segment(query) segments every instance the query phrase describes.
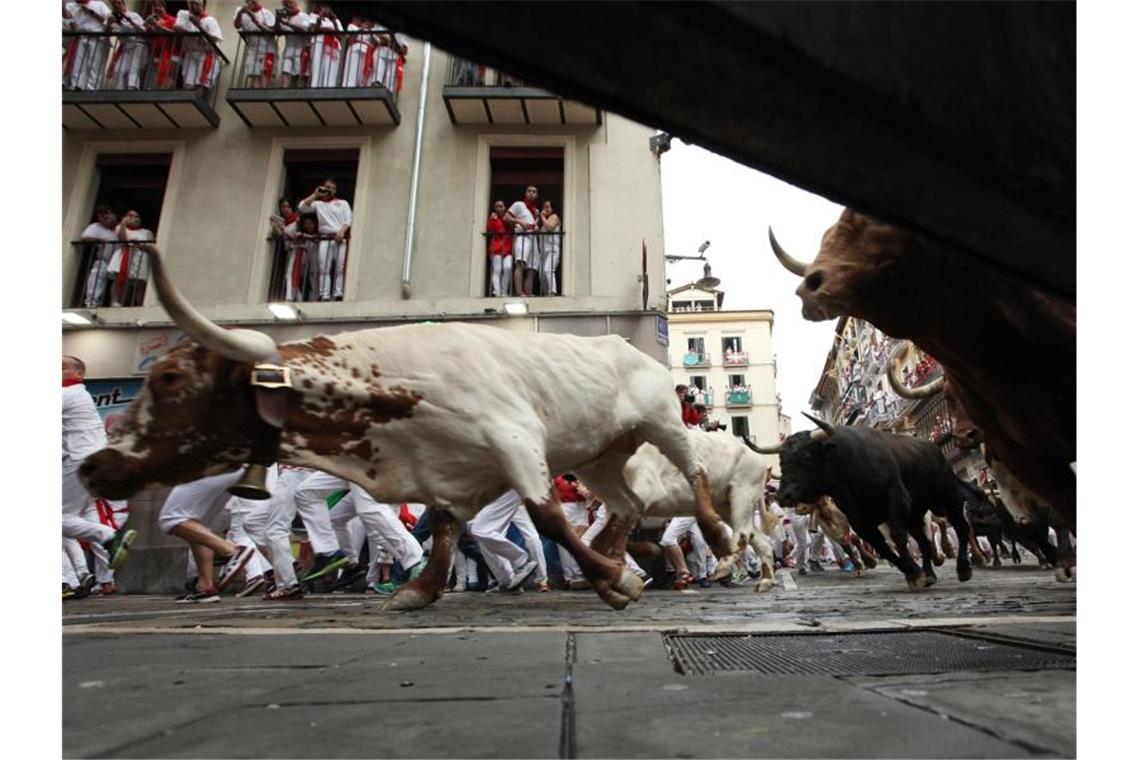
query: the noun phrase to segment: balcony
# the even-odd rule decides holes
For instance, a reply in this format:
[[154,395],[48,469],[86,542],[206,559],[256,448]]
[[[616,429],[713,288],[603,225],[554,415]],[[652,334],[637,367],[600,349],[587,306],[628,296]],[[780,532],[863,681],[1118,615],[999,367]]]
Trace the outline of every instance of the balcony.
[[711,409],[714,405],[715,398],[713,391],[704,391],[696,395],[696,402],[702,404],[707,408]]
[[751,407],[753,403],[752,400],[752,392],[750,387],[735,386],[731,388],[726,388],[725,401],[726,408],[732,408]]
[[729,350],[724,352],[723,357],[723,365],[726,367],[745,367],[749,365],[749,357],[747,352],[743,351],[733,351]]
[[602,125],[602,113],[600,109],[560,97],[545,90],[531,86],[517,79],[488,67],[458,58],[452,58],[442,94],[452,124],[541,125]]
[[[559,230],[550,232],[536,231],[504,233],[483,233],[485,248],[488,252],[488,268],[484,297],[504,297],[521,296],[534,297],[557,296],[561,291],[561,262],[565,232]],[[529,294],[516,292],[514,274],[519,256],[528,246],[532,252],[535,274],[526,273],[532,278]],[[503,252],[502,257],[515,259],[510,276],[509,282],[501,283],[502,293],[495,294],[495,283],[491,282],[492,275],[491,264],[493,251]],[[527,283],[525,276],[522,283],[526,289]]]
[[267,303],[343,300],[344,283],[349,261],[350,239],[345,237],[342,257],[336,255],[337,246],[333,235],[299,234],[270,238],[271,254],[271,265],[269,283],[266,299]]
[[65,308],[92,308],[141,306],[146,293],[149,262],[140,247],[143,243],[119,241],[111,242],[80,241],[71,242],[78,271],[70,300]]
[[392,49],[379,41],[395,39],[388,33],[354,31],[324,35],[314,35],[302,32],[242,32],[229,86],[225,99],[248,127],[390,126],[399,124],[398,95],[402,85],[403,59],[384,57],[383,51]]
[[101,32],[64,32],[62,119],[64,129],[85,130],[186,128],[216,128],[220,120],[215,108],[218,82],[229,61],[211,38],[199,33],[177,32],[152,32],[132,34]]
[[700,353],[693,351],[688,351],[683,354],[682,361],[683,367],[690,368],[709,367],[711,364],[709,355],[705,353]]

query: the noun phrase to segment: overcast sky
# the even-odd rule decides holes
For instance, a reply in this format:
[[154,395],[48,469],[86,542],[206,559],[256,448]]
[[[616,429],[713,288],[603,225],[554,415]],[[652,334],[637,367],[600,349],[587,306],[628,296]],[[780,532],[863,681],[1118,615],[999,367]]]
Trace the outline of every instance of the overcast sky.
[[[819,377],[834,334],[836,320],[819,323],[809,322],[800,317],[800,302],[793,292],[799,280],[779,264],[768,245],[767,230],[771,225],[783,247],[802,261],[810,261],[816,255],[823,232],[839,218],[842,206],[701,148],[674,139],[670,150],[661,156],[666,254],[696,255],[698,246],[707,239],[711,243],[706,255],[725,292],[725,310],[770,309],[774,312],[774,351],[777,356],[777,384],[785,413],[792,417],[792,431],[812,429],[813,425],[798,412],[810,410],[809,397]],[[702,261],[684,261],[666,265],[672,288],[702,277]]]

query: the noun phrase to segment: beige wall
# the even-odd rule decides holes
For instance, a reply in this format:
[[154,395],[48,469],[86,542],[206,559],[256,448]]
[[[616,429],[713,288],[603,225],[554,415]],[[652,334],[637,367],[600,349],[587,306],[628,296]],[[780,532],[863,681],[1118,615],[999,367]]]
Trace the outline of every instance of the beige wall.
[[[383,318],[479,315],[502,300],[482,298],[485,258],[482,231],[489,208],[489,147],[498,144],[556,144],[566,148],[564,277],[566,297],[531,300],[531,313],[627,312],[641,309],[641,241],[649,247],[650,308],[664,309],[663,235],[659,162],[647,146],[653,130],[607,113],[601,126],[483,126],[451,124],[441,95],[449,57],[437,48],[432,54],[424,130],[423,157],[415,233],[412,299],[402,299],[400,286],[419,93],[426,46],[412,40],[399,105],[401,126],[360,128],[249,128],[224,99],[230,70],[223,71],[216,106],[221,126],[204,130],[65,131],[63,138],[62,304],[67,305],[77,273],[71,243],[89,221],[97,184],[95,158],[100,152],[172,152],[173,162],[159,228],[159,244],[168,257],[170,273],[183,292],[209,316],[222,322],[255,323],[268,317],[264,304],[269,270],[268,215],[273,212],[283,179],[282,152],[289,148],[360,147],[351,252],[345,303],[303,304],[307,319],[345,322]],[[107,326],[131,328],[168,325],[151,292],[143,308],[99,310]],[[230,21],[237,2],[210,3],[221,23],[226,54],[234,59],[238,40]]]

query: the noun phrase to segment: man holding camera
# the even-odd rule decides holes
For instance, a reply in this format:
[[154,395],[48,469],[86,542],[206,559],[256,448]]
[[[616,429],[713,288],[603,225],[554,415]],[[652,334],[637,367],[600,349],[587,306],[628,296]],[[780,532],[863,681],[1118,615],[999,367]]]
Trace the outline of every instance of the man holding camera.
[[276,24],[276,15],[265,8],[256,0],[248,0],[237,9],[234,18],[234,25],[237,30],[245,33],[246,46],[244,72],[249,88],[265,88],[271,83],[276,63],[276,37],[271,34]]
[[277,25],[280,31],[286,32],[282,58],[282,70],[284,87],[306,87],[309,74],[312,39],[310,35],[299,33],[307,31],[313,22],[313,17],[301,10],[297,0],[283,0],[283,7],[277,11]]
[[319,300],[324,301],[343,301],[345,272],[347,255],[347,241],[352,221],[352,211],[348,202],[336,197],[337,186],[334,179],[326,178],[313,193],[298,203],[298,210],[302,213],[316,213],[321,238],[318,254],[319,278]]
[[216,85],[221,67],[217,60],[217,46],[223,42],[219,23],[205,11],[205,0],[188,0],[188,10],[180,10],[177,15],[174,27],[175,31],[198,33],[183,40],[183,89],[198,89],[199,95],[203,96]]

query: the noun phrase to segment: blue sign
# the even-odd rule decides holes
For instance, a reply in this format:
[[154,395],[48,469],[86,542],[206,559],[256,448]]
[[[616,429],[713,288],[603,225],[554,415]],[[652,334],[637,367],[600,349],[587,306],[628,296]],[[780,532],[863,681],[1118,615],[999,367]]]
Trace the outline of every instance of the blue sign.
[[123,379],[95,380],[86,380],[84,385],[94,400],[98,411],[103,420],[106,430],[110,432],[119,418],[123,414],[139,392],[144,382],[143,378],[127,378]]
[[665,314],[657,314],[656,331],[657,342],[662,345],[667,347],[669,344],[669,339],[668,320]]

